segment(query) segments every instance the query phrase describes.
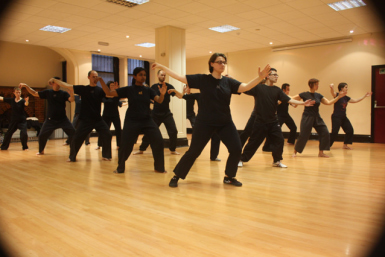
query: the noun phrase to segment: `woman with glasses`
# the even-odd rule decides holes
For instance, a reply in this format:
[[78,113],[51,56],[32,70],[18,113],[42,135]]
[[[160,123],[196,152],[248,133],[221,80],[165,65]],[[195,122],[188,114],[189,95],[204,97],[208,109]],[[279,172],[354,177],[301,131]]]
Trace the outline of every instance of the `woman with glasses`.
[[326,125],[321,117],[319,113],[319,107],[321,103],[327,105],[331,105],[338,101],[341,98],[346,95],[346,92],[339,94],[335,99],[331,100],[326,99],[322,94],[316,93],[319,87],[319,80],[314,78],[313,78],[308,81],[310,91],[304,92],[297,95],[292,98],[298,100],[302,99],[305,101],[309,99],[315,100],[314,106],[309,106],[305,107],[302,117],[300,127],[300,133],[296,143],[294,149],[293,157],[297,157],[297,153],[302,153],[310,136],[312,128],[314,128],[318,135],[320,144],[319,145],[319,152],[318,156],[328,158],[329,156],[324,153],[325,149],[326,151],[330,150],[330,138],[328,129]]
[[175,176],[170,180],[169,187],[177,187],[179,178],[185,179],[196,159],[201,153],[215,131],[229,151],[229,156],[226,165],[224,183],[242,187],[242,183],[235,178],[237,171],[237,167],[241,152],[241,144],[237,130],[232,120],[230,109],[231,94],[238,94],[251,89],[261,81],[268,73],[270,69],[269,64],[261,71],[259,68],[259,76],[254,79],[247,84],[243,83],[231,78],[222,75],[225,69],[227,63],[227,59],[225,55],[221,53],[214,53],[210,58],[208,63],[210,74],[199,74],[183,76],[158,63],[152,65],[153,69],[158,68],[163,70],[170,76],[178,80],[192,88],[196,88],[200,90],[200,104],[198,113],[193,131],[191,143],[189,150],[185,153],[176,166],[174,170]]

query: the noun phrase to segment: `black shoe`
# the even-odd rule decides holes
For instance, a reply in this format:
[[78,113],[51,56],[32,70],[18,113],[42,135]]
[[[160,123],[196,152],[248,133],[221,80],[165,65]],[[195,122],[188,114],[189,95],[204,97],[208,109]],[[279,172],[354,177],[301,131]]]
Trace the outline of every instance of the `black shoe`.
[[178,187],[178,183],[179,177],[175,176],[170,180],[169,187]]
[[242,183],[238,181],[235,177],[232,178],[228,177],[224,177],[223,183],[224,182],[226,184],[230,184],[238,187],[242,186]]
[[90,142],[85,142],[85,145],[90,145]]
[[212,161],[217,161],[218,162],[222,160],[218,158],[214,158],[216,159],[209,159]]

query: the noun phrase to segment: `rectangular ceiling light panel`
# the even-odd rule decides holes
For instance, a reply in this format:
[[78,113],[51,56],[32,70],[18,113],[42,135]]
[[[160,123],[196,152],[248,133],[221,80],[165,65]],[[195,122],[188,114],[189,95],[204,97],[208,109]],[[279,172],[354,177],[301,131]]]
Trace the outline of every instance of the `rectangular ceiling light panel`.
[[48,25],[44,27],[39,30],[52,32],[59,33],[63,33],[72,29],[68,28],[67,28],[56,26]]
[[236,30],[239,30],[239,28],[229,25],[221,25],[223,26],[213,27],[208,29],[222,33],[228,32]]
[[336,11],[340,11],[353,8],[365,6],[367,5],[361,0],[344,0],[346,1],[341,1],[333,3],[328,4],[329,6],[330,7]]
[[156,45],[152,43],[141,43],[139,44],[135,44],[135,46],[146,47],[148,48],[153,47]]

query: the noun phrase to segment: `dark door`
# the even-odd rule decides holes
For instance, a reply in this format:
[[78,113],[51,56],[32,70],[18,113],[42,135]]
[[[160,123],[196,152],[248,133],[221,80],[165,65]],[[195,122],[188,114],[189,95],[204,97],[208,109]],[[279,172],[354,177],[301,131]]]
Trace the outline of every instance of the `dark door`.
[[372,142],[377,143],[385,143],[385,65],[380,65],[376,66],[372,66],[372,89],[373,93],[372,102],[372,129],[371,127],[372,135]]

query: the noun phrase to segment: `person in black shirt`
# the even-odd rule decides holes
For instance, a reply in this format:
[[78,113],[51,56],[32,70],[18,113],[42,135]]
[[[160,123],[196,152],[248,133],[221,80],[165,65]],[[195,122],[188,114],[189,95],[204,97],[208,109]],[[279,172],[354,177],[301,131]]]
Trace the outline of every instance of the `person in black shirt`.
[[305,107],[302,117],[300,127],[300,133],[294,148],[294,152],[292,156],[296,157],[298,153],[302,153],[310,136],[313,127],[317,132],[319,137],[320,146],[319,144],[319,157],[324,157],[328,158],[329,156],[324,153],[325,150],[330,150],[330,138],[328,129],[326,125],[321,117],[319,113],[319,107],[321,103],[326,105],[330,105],[335,103],[339,99],[346,95],[346,93],[340,93],[337,97],[330,101],[320,94],[315,92],[319,89],[319,79],[311,78],[308,83],[310,91],[301,93],[292,98],[298,100],[302,99],[306,101],[310,99],[315,101],[314,106],[309,106]]
[[35,97],[38,97],[42,99],[47,99],[48,105],[48,109],[45,122],[44,123],[38,137],[39,143],[39,150],[37,155],[43,155],[46,144],[49,137],[53,131],[61,127],[68,136],[68,141],[71,142],[74,134],[75,130],[73,126],[69,120],[66,115],[66,103],[67,101],[71,102],[74,101],[74,96],[72,88],[69,91],[70,93],[60,90],[60,86],[58,84],[54,84],[52,89],[48,89],[41,91],[37,92],[24,83],[20,83],[19,88],[26,88],[29,93]]
[[[121,129],[121,123],[120,116],[118,108],[122,107],[123,103],[119,98],[115,97],[104,97],[102,101],[104,105],[103,113],[102,117],[110,129],[111,123],[114,123],[116,137],[116,141],[117,149],[121,148],[120,147],[122,130]],[[110,90],[115,90],[119,88],[118,82],[110,81],[106,84]],[[98,137],[98,145],[95,149],[95,150],[99,150],[102,146],[102,142],[100,137]]]
[[[297,127],[294,121],[288,112],[289,106],[290,105],[294,107],[295,108],[298,106],[294,104],[289,104],[288,102],[284,103],[280,101],[278,103],[277,112],[278,120],[281,128],[283,124],[286,124],[290,131],[290,133],[287,141],[289,145],[294,145],[296,137]],[[267,137],[264,145],[262,149],[264,151],[270,152],[272,151],[272,147],[269,136]],[[288,83],[284,83],[281,88],[283,92],[287,95],[289,95],[290,91],[290,86]]]
[[264,139],[268,136],[270,137],[272,146],[273,167],[277,167],[286,168],[287,166],[281,163],[282,157],[284,140],[279,122],[277,118],[276,112],[279,100],[284,103],[288,102],[293,104],[309,106],[313,105],[315,103],[310,100],[303,102],[292,99],[287,95],[278,87],[274,86],[278,78],[277,69],[271,68],[266,80],[266,84],[260,84],[245,93],[255,97],[257,102],[256,113],[256,118],[253,126],[253,130],[248,142],[245,147],[242,154],[238,165],[242,167],[244,162],[248,162],[253,156]]
[[14,91],[15,98],[8,98],[0,97],[0,101],[3,101],[11,105],[12,112],[11,119],[8,129],[4,137],[3,142],[1,146],[1,150],[7,150],[9,146],[13,134],[18,128],[20,131],[20,138],[23,150],[28,150],[27,140],[28,142],[27,125],[26,116],[24,108],[29,105],[29,97],[24,98],[26,99],[21,98],[21,89],[15,86]]
[[86,86],[82,85],[71,85],[62,81],[53,78],[49,80],[50,85],[58,84],[63,87],[71,89],[73,88],[74,93],[82,97],[81,108],[79,118],[80,122],[78,127],[75,132],[74,139],[71,143],[69,159],[66,161],[72,162],[76,162],[76,156],[79,150],[89,133],[95,128],[101,138],[103,143],[102,156],[102,160],[111,161],[111,141],[112,135],[107,125],[101,116],[101,104],[102,100],[105,95],[102,88],[98,87],[97,84],[99,77],[96,71],[91,70],[88,74],[88,77],[90,84]]
[[[330,135],[330,146],[332,146],[338,134],[340,128],[341,126],[345,134],[343,149],[352,149],[347,145],[353,143],[353,137],[354,131],[349,119],[347,118],[346,113],[346,108],[348,103],[357,103],[361,101],[366,97],[372,96],[372,92],[367,92],[365,95],[358,99],[353,99],[345,95],[345,96],[341,98],[336,102],[334,104],[334,109],[333,113],[331,117],[332,125],[332,131]],[[338,93],[334,92],[334,85],[332,84],[330,85],[332,97],[337,97],[340,93],[348,91],[348,84],[343,82],[338,85]]]
[[[169,138],[169,147],[171,154],[180,155],[177,151],[176,153],[177,137],[178,133],[174,119],[169,107],[170,99],[170,95],[175,97],[175,93],[171,92],[171,94],[165,94],[163,102],[161,103],[154,102],[154,107],[152,111],[152,118],[159,127],[162,123],[165,125]],[[159,82],[151,86],[152,89],[156,91],[157,95],[160,95],[159,88],[165,81],[166,77],[166,73],[160,69],[157,74]],[[138,151],[133,154],[141,154],[149,147],[149,142],[148,138],[145,134],[142,139],[142,143]],[[169,83],[165,83],[168,91],[175,88]]]
[[153,69],[158,68],[164,70],[167,74],[192,88],[196,88],[200,90],[200,101],[199,110],[194,127],[190,148],[179,161],[174,170],[175,176],[170,180],[169,187],[177,187],[179,178],[185,179],[196,159],[200,154],[210,139],[212,134],[216,132],[229,151],[229,157],[226,164],[224,183],[236,186],[243,186],[235,177],[238,169],[237,164],[239,160],[241,152],[241,144],[237,130],[232,120],[230,109],[231,94],[238,94],[243,92],[249,90],[260,82],[268,73],[270,67],[268,64],[261,72],[259,68],[259,76],[246,84],[222,75],[225,69],[227,63],[227,59],[225,55],[221,53],[214,53],[210,58],[208,63],[210,74],[199,74],[182,76],[162,65],[155,62],[152,66]]
[[152,89],[143,85],[146,79],[146,73],[144,68],[138,67],[133,70],[134,77],[132,85],[114,90],[110,90],[100,77],[99,80],[106,95],[112,97],[127,98],[129,104],[124,122],[121,145],[118,152],[118,166],[114,173],[125,173],[125,163],[131,153],[139,135],[142,131],[149,138],[153,156],[154,158],[154,171],[160,173],[166,173],[164,165],[164,147],[162,135],[157,125],[151,117],[151,111],[150,107],[151,99],[161,104],[168,87],[163,82],[162,87],[159,86],[160,95],[156,94],[155,90]]

